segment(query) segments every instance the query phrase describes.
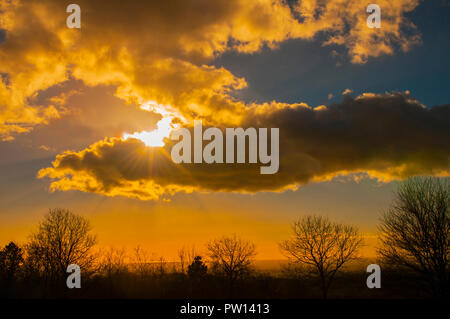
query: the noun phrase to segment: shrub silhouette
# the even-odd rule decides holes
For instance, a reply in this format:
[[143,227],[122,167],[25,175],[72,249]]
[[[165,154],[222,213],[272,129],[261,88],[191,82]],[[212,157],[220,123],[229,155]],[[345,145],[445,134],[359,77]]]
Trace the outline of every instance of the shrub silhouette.
[[193,262],[188,267],[188,273],[189,277],[196,279],[203,277],[207,272],[208,267],[203,263],[202,258],[201,256],[196,256]]
[[2,292],[8,294],[9,291],[14,283],[17,279],[19,272],[24,260],[23,257],[23,250],[19,247],[13,242],[11,242],[3,248],[0,252],[0,285]]

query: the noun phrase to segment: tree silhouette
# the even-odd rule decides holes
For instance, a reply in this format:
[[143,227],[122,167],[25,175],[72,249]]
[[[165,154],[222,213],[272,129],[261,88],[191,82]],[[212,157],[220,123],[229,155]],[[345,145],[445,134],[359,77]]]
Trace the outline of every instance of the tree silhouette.
[[396,192],[396,198],[394,204],[383,217],[379,226],[381,246],[378,251],[387,263],[410,269],[416,272],[428,282],[434,294],[441,297],[448,295],[449,271],[450,216],[449,209],[450,198],[449,179],[429,178],[416,177],[409,180],[400,185]]
[[188,267],[188,276],[195,279],[200,278],[206,274],[207,273],[207,269],[208,267],[203,263],[202,258],[201,256],[196,256],[193,261]]
[[75,214],[68,210],[60,209],[52,209],[48,213],[40,224],[37,232],[33,234],[27,247],[28,256],[27,261],[29,263],[45,277],[53,279],[58,279],[66,274],[67,265],[76,264],[83,270],[87,270],[93,263],[94,257],[91,251],[96,242],[96,237],[90,234],[91,229],[88,220],[81,216]]
[[148,253],[145,249],[138,245],[134,250],[134,255],[133,262],[135,270],[139,274],[141,278],[145,278],[147,276],[151,273],[151,258]]
[[107,277],[107,278],[111,278],[120,274],[128,271],[127,265],[127,261],[129,258],[127,252],[125,248],[120,248],[111,247],[102,251],[99,268]]
[[23,262],[23,252],[21,248],[17,246],[14,242],[10,242],[9,244],[5,246],[3,250],[0,251],[0,273],[1,285],[0,285],[3,289],[7,293],[16,279],[21,266]]
[[232,237],[223,237],[219,239],[216,239],[208,243],[207,247],[213,266],[216,271],[225,275],[228,280],[230,291],[232,295],[234,283],[238,278],[248,274],[253,259],[256,254],[255,245],[248,241],[242,240],[235,235]]
[[346,263],[356,258],[357,249],[362,245],[362,238],[355,227],[336,223],[330,221],[326,218],[319,216],[307,216],[293,223],[293,237],[280,244],[280,248],[292,259],[300,264],[312,266],[317,272],[320,278],[323,298],[327,298],[330,286],[336,274],[342,267]]
[[185,270],[185,265],[189,265],[193,263],[196,256],[198,256],[198,252],[196,251],[195,246],[187,247],[188,246],[184,246],[178,250],[178,255],[180,263],[180,268],[181,273],[185,273],[186,269]]
[[181,273],[184,274],[185,272],[186,255],[186,251],[184,247],[182,247],[182,248],[178,250],[178,255],[180,262]]

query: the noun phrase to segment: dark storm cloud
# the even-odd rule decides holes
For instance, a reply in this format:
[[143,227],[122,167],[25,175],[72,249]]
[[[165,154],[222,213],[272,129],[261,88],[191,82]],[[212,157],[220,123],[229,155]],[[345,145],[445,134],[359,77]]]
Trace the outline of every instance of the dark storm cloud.
[[394,93],[381,95],[367,94],[354,98],[346,96],[341,103],[313,109],[304,104],[294,105],[275,103],[249,108],[240,127],[278,127],[280,131],[280,168],[278,173],[271,175],[260,175],[258,164],[174,164],[170,157],[171,141],[162,148],[147,147],[143,142],[135,139],[122,140],[112,139],[101,141],[80,152],[67,152],[58,156],[52,167],[40,171],[40,177],[46,176],[57,179],[52,182],[52,190],[76,189],[113,196],[120,195],[148,199],[154,199],[179,191],[237,191],[241,192],[278,191],[319,180],[327,180],[339,174],[347,174],[353,172],[365,172],[382,180],[401,179],[416,175],[449,175],[450,139],[450,105],[427,108],[407,94]]

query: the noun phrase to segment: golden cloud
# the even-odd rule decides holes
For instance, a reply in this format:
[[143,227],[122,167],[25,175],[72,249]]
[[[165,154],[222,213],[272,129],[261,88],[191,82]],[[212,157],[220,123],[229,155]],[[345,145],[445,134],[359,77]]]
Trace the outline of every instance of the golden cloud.
[[279,103],[247,104],[232,97],[233,92],[247,87],[246,81],[225,69],[211,66],[213,59],[226,51],[233,50],[246,54],[258,52],[262,47],[276,48],[278,44],[289,39],[323,39],[323,45],[340,45],[346,47],[352,63],[365,63],[369,58],[393,53],[396,46],[405,51],[420,41],[420,36],[404,15],[418,7],[419,0],[377,1],[382,9],[382,29],[371,29],[366,26],[366,3],[356,0],[306,0],[289,3],[279,0],[155,1],[77,0],[82,10],[82,29],[78,30],[66,28],[66,3],[58,0],[38,1],[18,1],[0,0],[0,27],[6,35],[0,47],[0,139],[11,139],[17,133],[29,132],[36,124],[46,124],[50,119],[64,115],[65,94],[48,98],[49,104],[41,105],[34,99],[41,92],[72,79],[79,80],[89,86],[110,85],[116,88],[115,96],[139,106],[152,100],[159,105],[168,105],[189,123],[194,119],[202,119],[205,124],[222,127],[280,127],[280,172],[274,175],[260,175],[258,165],[250,164],[219,165],[174,164],[170,158],[170,141],[162,148],[149,147],[135,139],[106,138],[79,152],[69,151],[57,156],[52,166],[39,171],[39,177],[52,177],[51,190],[79,190],[113,196],[124,196],[150,200],[168,196],[180,191],[237,191],[242,192],[277,191],[296,187],[309,181],[328,179],[337,174],[362,171],[384,179],[401,178],[418,174],[448,174],[448,106],[427,109],[406,94],[364,95],[354,99],[346,95],[342,103],[313,109],[304,103],[293,104]]
[[241,123],[243,127],[278,127],[280,131],[280,168],[277,174],[260,176],[258,164],[175,164],[170,157],[172,144],[169,140],[164,147],[149,147],[137,139],[105,139],[80,152],[66,152],[57,156],[52,166],[41,170],[38,174],[39,178],[48,177],[53,179],[51,190],[78,190],[113,196],[119,195],[138,198],[145,200],[165,198],[177,192],[207,191],[237,191],[242,192],[281,191],[313,181],[328,180],[340,174],[363,172],[383,180],[401,179],[416,175],[434,175],[449,176],[450,142],[448,138],[450,123],[450,105],[427,108],[407,94],[393,93],[383,95],[367,94],[354,98],[346,96],[341,103],[315,109],[303,104],[266,104],[265,108],[271,111],[261,112],[261,107],[249,107]]
[[39,92],[75,77],[88,85],[113,85],[117,87],[116,95],[124,100],[140,104],[149,100],[175,107],[187,120],[199,117],[211,124],[238,124],[245,115],[246,105],[230,97],[230,92],[244,88],[247,82],[225,69],[207,65],[211,60],[227,50],[249,53],[257,52],[265,45],[271,48],[288,39],[311,39],[320,32],[328,37],[324,44],[338,44],[346,47],[354,63],[364,63],[368,58],[392,53],[396,45],[405,51],[421,39],[416,32],[402,32],[406,27],[414,31],[414,27],[404,16],[418,5],[418,0],[378,1],[383,10],[382,29],[370,29],[365,26],[365,3],[358,0],[302,1],[289,5],[285,1],[261,0],[250,1],[244,0],[155,1],[77,0],[82,10],[82,30],[68,29],[65,24],[67,4],[57,0],[35,1],[18,1],[0,0],[0,28],[6,32],[6,38],[0,45],[0,71],[2,78],[0,85],[0,138],[11,139],[14,133],[27,132],[35,126],[61,114],[57,105],[34,105],[31,100]]

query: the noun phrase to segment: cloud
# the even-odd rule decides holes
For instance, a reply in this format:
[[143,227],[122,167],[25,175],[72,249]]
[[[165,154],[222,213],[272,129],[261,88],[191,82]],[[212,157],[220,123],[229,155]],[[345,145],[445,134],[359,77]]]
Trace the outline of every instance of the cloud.
[[[235,98],[233,93],[246,87],[247,81],[224,68],[212,66],[214,59],[225,52],[234,50],[243,54],[258,53],[264,46],[275,50],[280,43],[290,39],[321,41],[323,45],[344,46],[352,63],[364,63],[370,58],[394,53],[396,49],[406,51],[420,42],[420,34],[405,16],[419,5],[419,0],[377,1],[382,9],[382,29],[371,29],[366,26],[366,4],[358,0],[307,0],[292,2],[266,0],[132,1],[106,0],[77,0],[82,10],[82,29],[78,30],[66,28],[66,3],[58,0],[36,1],[18,1],[0,0],[0,28],[5,36],[0,46],[0,139],[13,139],[17,134],[29,132],[38,125],[45,125],[74,111],[69,103],[71,92],[58,92],[44,101],[38,97],[75,80],[86,86],[115,88],[114,96],[130,104],[130,114],[140,114],[136,109],[152,100],[159,105],[168,105],[188,123],[201,118],[205,124],[221,127],[280,127],[280,173],[261,177],[258,165],[176,165],[169,158],[171,143],[162,148],[152,148],[135,139],[105,138],[79,152],[67,151],[57,156],[52,166],[39,171],[39,177],[52,177],[51,190],[79,190],[113,196],[117,195],[151,200],[167,196],[180,191],[237,191],[241,192],[278,191],[343,173],[362,171],[381,178],[401,178],[416,174],[446,174],[448,167],[448,142],[442,139],[448,127],[448,105],[427,110],[407,95],[395,94],[377,95],[367,94],[354,99],[346,95],[342,103],[312,108],[304,103],[292,104],[277,103],[247,104]],[[77,127],[86,127],[83,135],[98,136],[89,131],[100,126],[103,133],[112,131],[107,122],[97,125],[96,121],[108,121],[108,106],[99,101],[98,112],[86,112],[84,121],[77,122]],[[117,134],[102,136],[119,136],[125,129],[145,126],[143,116],[139,115],[138,124],[115,123]],[[44,140],[39,145],[51,145]]]
[[171,142],[167,141],[165,148],[148,147],[141,141],[134,139],[125,140],[114,138],[100,141],[79,152],[69,151],[57,156],[52,166],[41,170],[37,176],[52,178],[51,190],[77,190],[97,193],[109,196],[125,196],[148,200],[169,197],[176,192],[209,191],[235,191],[240,192],[279,191],[295,188],[312,181],[328,180],[340,174],[363,172],[384,181],[406,178],[415,175],[449,175],[450,142],[448,138],[450,123],[450,105],[427,108],[407,94],[396,93],[380,95],[367,93],[355,98],[346,95],[342,102],[314,109],[303,103],[295,104],[270,103],[250,106],[245,114],[241,123],[242,127],[278,127],[280,131],[280,168],[278,173],[273,175],[259,175],[259,164],[174,164],[170,158]]
[[0,84],[0,139],[11,139],[18,133],[28,132],[39,124],[44,124],[62,115],[60,105],[33,103],[33,96],[71,79],[81,80],[88,86],[111,85],[117,87],[115,95],[126,101],[141,104],[147,101],[154,101],[174,107],[187,119],[199,117],[212,124],[223,123],[238,124],[245,115],[245,105],[229,96],[231,91],[246,88],[246,81],[227,70],[209,65],[214,58],[227,51],[234,50],[243,53],[256,53],[263,47],[276,48],[278,44],[289,39],[301,39],[312,40],[318,33],[326,37],[324,45],[341,45],[347,47],[352,63],[364,63],[368,58],[393,53],[396,46],[405,51],[420,41],[420,37],[405,15],[418,5],[418,0],[379,1],[383,14],[382,29],[369,29],[365,24],[365,4],[359,0],[301,1],[289,5],[282,1],[262,0],[252,1],[240,0],[160,1],[78,0],[82,13],[82,30],[68,29],[65,24],[67,4],[58,0],[38,1],[16,1],[0,0],[0,28],[6,32],[5,40],[0,45],[0,71],[3,80]]
[[366,63],[369,57],[376,57],[387,54],[392,54],[397,46],[403,51],[408,51],[413,46],[421,43],[421,38],[415,25],[406,19],[405,13],[412,11],[419,5],[420,0],[402,1],[398,1],[380,0],[375,3],[381,8],[381,28],[376,31],[367,27],[367,15],[361,14],[366,8],[369,2],[356,1],[346,1],[344,5],[341,1],[326,1],[325,4],[318,0],[312,1],[300,2],[313,17],[313,13],[324,11],[319,21],[323,22],[323,20],[332,21],[334,27],[331,28],[332,32],[331,36],[325,44],[330,45],[345,45],[353,63],[360,64]]
[[353,93],[353,90],[352,90],[348,88],[346,89],[342,92],[342,95],[348,95]]

